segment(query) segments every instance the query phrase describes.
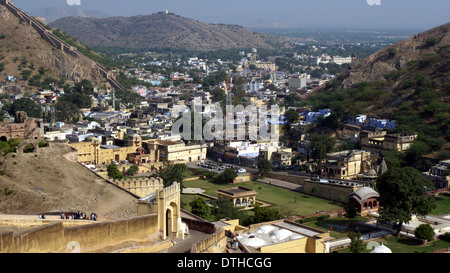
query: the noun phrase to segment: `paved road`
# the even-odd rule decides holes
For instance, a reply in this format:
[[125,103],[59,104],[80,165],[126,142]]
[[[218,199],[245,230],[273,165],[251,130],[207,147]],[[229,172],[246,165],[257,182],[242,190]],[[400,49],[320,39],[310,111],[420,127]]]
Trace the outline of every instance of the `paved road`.
[[176,242],[178,243],[177,244],[169,249],[166,253],[190,253],[190,252],[192,245],[201,240],[211,235],[212,234],[209,234],[194,230],[190,230],[188,237],[187,235],[183,241]]
[[264,183],[276,186],[281,187],[292,190],[302,192],[303,190],[303,185],[296,184],[294,183],[276,179],[270,178],[265,178],[267,177],[263,178],[257,179],[258,182]]

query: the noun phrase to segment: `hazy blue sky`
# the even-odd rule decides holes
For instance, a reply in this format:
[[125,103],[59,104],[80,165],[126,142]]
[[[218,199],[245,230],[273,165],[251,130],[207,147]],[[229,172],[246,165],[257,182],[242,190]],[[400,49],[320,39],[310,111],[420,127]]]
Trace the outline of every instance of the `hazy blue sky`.
[[[98,10],[112,16],[128,16],[149,14],[166,10],[182,16],[210,23],[236,24],[240,25],[260,19],[268,19],[301,27],[334,27],[357,28],[391,28],[428,29],[450,21],[450,0],[14,0],[15,5],[27,12],[41,7],[62,6],[68,6],[67,2],[75,2],[80,1],[83,9]],[[376,2],[380,1],[380,5],[369,5],[368,2]]]

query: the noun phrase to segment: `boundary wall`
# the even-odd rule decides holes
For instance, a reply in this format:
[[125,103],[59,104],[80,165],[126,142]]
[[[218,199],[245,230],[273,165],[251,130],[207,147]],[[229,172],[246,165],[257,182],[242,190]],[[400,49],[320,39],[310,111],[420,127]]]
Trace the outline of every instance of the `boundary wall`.
[[153,214],[110,222],[99,222],[92,224],[65,227],[62,220],[54,223],[34,228],[15,234],[11,232],[0,233],[0,253],[44,253],[93,252],[101,252],[101,248],[113,247],[123,243],[132,241],[139,242],[146,242],[151,243],[159,240],[158,225],[158,214]]
[[98,63],[94,61],[78,51],[76,47],[70,45],[52,33],[52,31],[47,29],[43,26],[37,20],[13,5],[12,1],[6,0],[1,0],[0,4],[5,5],[12,14],[32,27],[42,36],[42,38],[55,47],[76,58],[83,64],[91,68],[91,74],[95,75],[96,72],[109,81],[112,86],[117,89],[126,89],[118,82],[117,82],[113,73],[108,71]]

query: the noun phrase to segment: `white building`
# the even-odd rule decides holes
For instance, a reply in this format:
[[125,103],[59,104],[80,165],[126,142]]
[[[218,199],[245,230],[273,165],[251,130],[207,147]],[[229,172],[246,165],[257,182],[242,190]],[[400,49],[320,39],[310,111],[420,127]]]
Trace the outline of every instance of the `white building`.
[[331,62],[332,63],[339,64],[337,65],[347,64],[345,63],[351,64],[352,62],[352,58],[351,56],[347,57],[335,56],[333,56]]
[[310,63],[313,65],[318,65],[322,63],[326,64],[330,63],[334,63],[340,65],[347,63],[352,63],[352,58],[351,56],[347,57],[337,56],[330,56],[327,54],[322,54],[324,55],[310,57]]
[[366,115],[358,115],[357,117],[350,119],[349,119],[347,123],[352,125],[363,126],[366,121],[367,117]]

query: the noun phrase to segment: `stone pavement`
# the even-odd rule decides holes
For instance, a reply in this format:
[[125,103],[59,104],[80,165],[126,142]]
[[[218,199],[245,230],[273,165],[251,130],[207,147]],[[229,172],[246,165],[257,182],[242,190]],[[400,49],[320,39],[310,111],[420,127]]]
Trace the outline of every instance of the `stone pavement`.
[[206,233],[199,231],[194,230],[190,230],[188,235],[186,235],[184,240],[180,241],[177,241],[176,245],[172,246],[167,252],[168,253],[190,253],[190,252],[192,245],[201,240],[211,235],[211,234]]
[[298,184],[281,180],[270,178],[264,177],[266,178],[261,178],[257,179],[257,181],[263,183],[272,185],[285,188],[288,189],[301,192],[303,191],[303,186]]

